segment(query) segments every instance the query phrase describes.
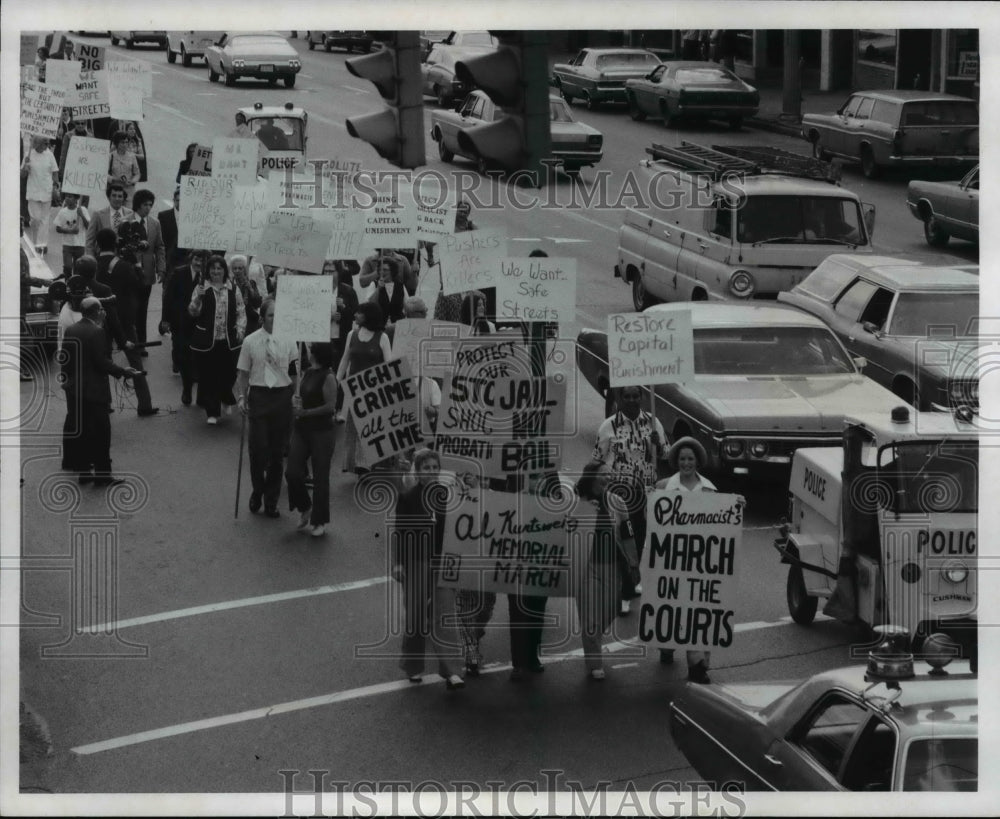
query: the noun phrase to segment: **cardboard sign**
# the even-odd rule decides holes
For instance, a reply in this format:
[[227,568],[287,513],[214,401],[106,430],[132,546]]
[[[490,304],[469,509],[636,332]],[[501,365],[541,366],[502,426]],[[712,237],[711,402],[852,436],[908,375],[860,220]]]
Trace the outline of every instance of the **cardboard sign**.
[[123,61],[108,61],[105,66],[109,77],[109,86],[129,87],[138,89],[142,97],[151,97],[153,93],[152,86],[152,66],[148,63],[131,60]]
[[516,319],[530,321],[572,321],[575,317],[577,270],[576,259],[550,257],[532,258],[510,258],[500,259],[496,302],[498,319]]
[[363,226],[363,214],[357,210],[327,208],[320,210],[315,218],[327,225],[331,231],[331,237],[326,254],[327,259],[356,259],[362,254]]
[[32,64],[33,65],[22,65],[20,68],[20,82],[22,86],[26,83],[39,82],[38,70],[36,66]]
[[295,341],[330,341],[329,328],[333,302],[332,278],[324,276],[282,275],[277,278],[274,327],[273,334]]
[[29,135],[55,138],[61,121],[65,94],[62,90],[48,87],[44,84],[27,82],[21,85],[21,132]]
[[110,141],[96,138],[74,135],[69,139],[62,184],[62,192],[69,193],[97,195],[105,192],[107,186],[110,149]]
[[672,309],[668,311],[640,313],[616,313],[608,315],[607,324],[609,367],[609,380],[612,387],[669,383],[682,383],[694,377],[693,335],[690,309]]
[[101,70],[105,67],[106,57],[106,50],[103,46],[80,44],[79,49],[80,61],[84,70],[91,71]]
[[77,85],[80,81],[82,68],[80,62],[72,60],[47,59],[45,63],[45,84],[49,87],[62,90],[66,95],[68,101],[75,99]]
[[109,85],[109,101],[110,115],[114,118],[125,120],[140,121],[144,120],[143,107],[143,94],[140,88],[119,85],[111,81]]
[[251,255],[255,254],[269,214],[272,209],[266,183],[260,182],[251,185],[234,185],[234,206],[233,221],[234,233],[233,252]]
[[535,596],[569,597],[578,595],[581,578],[596,536],[593,512],[576,513],[582,504],[570,502],[568,511],[553,511],[553,502],[522,493],[484,491],[477,494],[467,494],[454,511],[446,514],[442,553],[442,571],[439,578],[439,586]]
[[458,341],[471,336],[472,328],[465,324],[422,318],[404,318],[394,324],[392,351],[394,357],[406,359],[415,375],[439,378],[450,376],[455,365],[455,355]]
[[211,176],[213,149],[207,146],[197,145],[188,170],[188,175],[195,176]]
[[290,210],[272,211],[268,216],[257,247],[256,261],[296,270],[314,273],[321,273],[331,239],[332,230],[329,224],[313,218],[300,210]]
[[20,60],[19,64],[22,66],[32,65],[33,66],[37,57],[37,50],[39,47],[39,39],[38,35],[21,33],[20,38]]
[[742,536],[743,508],[738,496],[713,492],[679,492],[660,490],[647,495],[647,538],[641,567],[644,595],[639,614],[639,638],[662,648],[714,651],[730,647],[733,641],[738,593],[739,556]]
[[441,281],[445,295],[497,286],[499,260],[507,257],[507,239],[506,228],[499,227],[464,232],[440,238],[437,247],[437,256],[440,262]]
[[110,116],[110,98],[106,71],[100,70],[95,71],[83,71],[76,85],[76,94],[67,98],[67,104],[70,108],[74,119],[90,119]]
[[178,247],[226,250],[232,247],[234,240],[234,215],[233,211],[234,191],[233,180],[194,176],[182,176],[181,181],[180,209],[177,214]]
[[[370,465],[420,445],[423,441],[420,418],[421,414],[416,385],[406,360],[394,359],[348,376],[344,380],[343,385],[347,395],[346,404],[350,409],[363,451],[363,460]],[[330,322],[327,313],[327,329]]]
[[211,155],[214,160],[211,169],[211,175],[216,178],[230,178],[238,185],[252,185],[256,183],[258,150],[261,143],[255,138],[237,138],[219,137],[214,140]]
[[417,213],[417,239],[436,243],[446,236],[452,236],[455,232],[455,218],[456,204],[453,197],[449,193],[447,182],[444,178],[431,175],[421,175],[419,190],[414,190]]
[[380,248],[404,248],[417,246],[416,223],[417,219],[416,204],[408,187],[400,185],[396,191],[384,190],[369,192],[369,204],[358,201],[364,217],[363,222],[364,230],[361,247],[366,250],[374,250]]

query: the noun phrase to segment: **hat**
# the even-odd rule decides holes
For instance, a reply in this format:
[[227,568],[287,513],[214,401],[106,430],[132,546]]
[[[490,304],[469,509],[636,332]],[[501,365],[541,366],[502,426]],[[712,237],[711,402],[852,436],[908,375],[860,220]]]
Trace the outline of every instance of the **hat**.
[[680,451],[685,448],[691,448],[694,452],[698,463],[697,465],[699,469],[704,469],[708,463],[708,459],[706,451],[701,443],[693,437],[685,436],[680,438],[672,444],[667,454],[668,462],[672,470],[677,471]]
[[67,296],[70,298],[82,298],[86,296],[91,295],[91,291],[85,278],[79,275],[72,275],[67,282]]

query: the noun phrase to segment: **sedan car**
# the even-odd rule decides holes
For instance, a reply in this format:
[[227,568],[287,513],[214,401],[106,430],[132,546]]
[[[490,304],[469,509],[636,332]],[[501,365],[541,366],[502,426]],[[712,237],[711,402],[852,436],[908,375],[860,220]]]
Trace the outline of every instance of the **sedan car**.
[[[787,481],[793,453],[798,447],[841,446],[844,417],[861,406],[888,414],[901,403],[892,393],[862,375],[834,333],[819,319],[789,307],[766,304],[738,304],[695,302],[683,306],[692,312],[694,378],[684,383],[662,383],[655,386],[657,416],[671,440],[690,434],[704,445],[709,461],[706,471],[724,484],[747,474]],[[584,377],[606,399],[606,415],[612,415],[607,334],[601,330],[583,329],[577,338],[577,367]],[[650,306],[643,314],[656,315],[678,310],[677,304]]]
[[977,680],[965,660],[956,660],[943,675],[920,673],[897,682],[870,682],[864,664],[820,673],[801,683],[688,684],[669,707],[670,731],[678,747],[704,780],[711,782],[741,782],[748,791],[976,791],[978,786],[978,717]]
[[225,32],[221,31],[195,31],[172,31],[167,33],[166,45],[168,62],[174,64],[179,55],[183,66],[187,67],[191,65],[192,58],[197,57],[205,59],[205,51],[222,37]]
[[313,51],[316,45],[321,45],[325,51],[330,52],[334,46],[344,48],[349,54],[356,49],[365,52],[370,52],[373,46],[374,38],[369,31],[308,31],[308,48]]
[[453,104],[456,99],[464,98],[472,89],[455,76],[455,61],[469,59],[492,50],[488,47],[462,47],[439,44],[434,46],[421,66],[423,94],[435,97],[439,105],[443,107]]
[[[482,91],[473,91],[456,110],[434,110],[431,115],[431,137],[438,143],[439,157],[446,162],[451,162],[457,154],[477,161],[481,173],[488,171],[488,162],[483,158],[462,149],[458,144],[458,132],[471,130],[504,118],[507,114]],[[576,122],[564,100],[552,95],[550,103],[552,158],[569,174],[577,173],[583,167],[597,164],[603,158],[603,136],[599,131],[583,123]]]
[[209,80],[216,83],[221,75],[231,87],[241,76],[267,80],[273,85],[282,78],[286,87],[293,87],[301,65],[298,54],[285,37],[275,32],[226,33],[216,44],[206,49],[205,57],[209,70]]
[[554,64],[550,82],[562,95],[565,100],[571,103],[574,98],[581,98],[591,111],[603,102],[626,102],[625,85],[627,80],[643,78],[661,64],[656,55],[643,49],[590,48],[581,50],[569,63]]
[[778,294],[778,299],[821,318],[837,335],[851,354],[866,359],[865,374],[920,410],[947,410],[959,403],[978,409],[978,351],[979,275],[966,269],[932,266],[910,260],[888,257],[836,254],[829,257],[791,291]]
[[952,236],[978,243],[979,235],[979,166],[977,165],[959,181],[911,181],[908,186],[907,204],[912,214],[923,222],[926,243],[934,247],[944,247]]
[[112,45],[117,45],[121,40],[128,49],[132,49],[137,42],[152,42],[161,47],[165,47],[167,40],[167,31],[109,31],[108,34]]
[[864,177],[875,178],[883,167],[914,167],[971,166],[979,160],[979,107],[974,100],[950,94],[913,90],[856,91],[835,114],[804,114],[801,135],[812,144],[815,155],[823,159],[831,155],[860,162]]
[[760,98],[756,89],[719,64],[696,61],[672,61],[660,65],[640,79],[626,81],[626,100],[633,120],[642,120],[649,116],[662,119],[667,127],[673,127],[685,119],[725,119],[734,130],[741,126],[744,117],[754,116],[759,109]]

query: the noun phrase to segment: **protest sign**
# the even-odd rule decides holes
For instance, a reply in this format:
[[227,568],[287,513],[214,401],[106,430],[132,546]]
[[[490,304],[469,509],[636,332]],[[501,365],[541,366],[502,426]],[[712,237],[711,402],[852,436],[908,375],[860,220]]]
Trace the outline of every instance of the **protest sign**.
[[252,185],[256,182],[258,149],[261,144],[256,138],[239,138],[219,137],[214,140],[211,155],[213,159],[211,175],[216,178],[230,178],[238,185]]
[[37,50],[39,47],[39,39],[38,35],[21,33],[20,38],[20,66],[34,65],[37,55]]
[[130,87],[138,89],[142,97],[152,97],[152,66],[148,63],[132,60],[123,61],[108,61],[105,65],[109,78],[109,85],[121,87]]
[[70,106],[72,114],[75,119],[90,119],[110,116],[110,99],[106,71],[102,70],[95,71],[83,71],[76,85],[76,95],[68,96],[66,104]]
[[455,218],[456,204],[449,194],[446,179],[433,176],[421,176],[419,189],[414,191],[417,214],[417,239],[437,243],[442,237],[455,235]]
[[262,181],[251,185],[234,185],[234,208],[233,217],[234,235],[233,252],[254,255],[256,250],[269,214],[272,209],[266,183]]
[[333,300],[332,278],[323,276],[284,275],[277,277],[274,327],[273,334],[295,341],[330,341],[329,331]]
[[65,60],[47,59],[45,66],[45,83],[48,87],[62,90],[66,95],[68,105],[76,98],[76,88],[81,78],[81,63],[74,60]]
[[358,205],[363,214],[363,224],[362,249],[373,250],[380,248],[413,248],[417,247],[416,224],[416,204],[409,189],[401,185],[396,186],[397,190],[393,191],[390,186],[376,191],[367,190],[368,196],[358,196]]
[[504,227],[461,232],[440,238],[437,247],[437,256],[440,262],[443,291],[445,295],[496,286],[498,282],[499,261],[507,256],[507,235]]
[[197,145],[194,152],[188,171],[188,175],[195,176],[211,176],[213,149],[207,146]]
[[[363,215],[360,211],[349,208],[338,186],[346,183],[336,174],[331,174],[328,163],[316,163],[317,168],[307,165],[305,169],[271,174],[268,178],[269,199],[274,209],[300,208],[310,217],[328,226],[331,233],[330,241],[325,253],[325,258],[336,259],[355,259],[362,254]],[[339,171],[339,176],[343,177],[344,171]]]
[[104,68],[106,59],[106,51],[103,46],[80,44],[79,49],[80,60],[83,70],[90,71],[96,71]]
[[180,209],[177,214],[178,247],[227,250],[232,247],[234,239],[234,188],[232,180],[193,176],[182,176],[181,181]]
[[90,195],[104,194],[107,186],[110,148],[110,141],[96,138],[74,135],[69,140],[62,183],[61,187],[63,192]]
[[20,82],[22,86],[26,83],[39,82],[38,68],[33,64],[31,65],[22,65],[20,68]]
[[362,253],[363,221],[363,215],[360,211],[343,208],[326,208],[319,211],[314,217],[329,227],[331,231],[331,237],[326,254],[326,258],[342,260],[347,259],[357,259]]
[[48,87],[40,83],[26,82],[21,85],[21,131],[27,135],[55,138],[61,121],[63,104],[65,100],[65,94],[62,90]]
[[111,81],[108,86],[110,115],[115,118],[123,120],[142,121],[144,117],[143,110],[143,94],[141,89],[131,86],[123,86]]
[[421,318],[403,318],[394,324],[392,349],[394,357],[407,359],[414,375],[439,378],[450,376],[455,364],[455,357],[458,341],[471,336],[472,328],[465,324]]
[[537,258],[520,258],[508,257],[499,261],[496,302],[498,319],[516,319],[528,321],[572,321],[575,317],[576,293],[576,260],[572,258],[543,257]]
[[674,309],[658,311],[642,313],[614,313],[608,315],[607,326],[610,386],[614,387],[668,383],[682,383],[694,377],[693,335],[690,309]]
[[742,536],[743,510],[742,499],[736,495],[711,492],[683,492],[660,490],[647,495],[647,539],[641,567],[644,595],[639,614],[639,638],[662,648],[714,651],[730,647],[733,639],[738,591],[739,554]]
[[542,501],[530,494],[484,491],[477,494],[468,493],[445,518],[439,586],[535,596],[570,597],[578,593],[581,579],[597,533],[594,515],[572,500],[555,505],[568,507],[567,511],[555,511],[551,500]]
[[[350,409],[362,448],[361,458],[365,463],[372,464],[413,448],[423,442],[420,420],[421,413],[416,386],[408,364],[405,360],[395,359],[347,376],[342,383],[346,393],[346,404]],[[327,314],[327,328],[330,322]]]
[[[299,209],[274,211],[268,214],[257,248],[256,261],[311,273],[321,273],[331,239],[332,229],[329,224],[312,217]],[[330,323],[327,315],[327,328]]]

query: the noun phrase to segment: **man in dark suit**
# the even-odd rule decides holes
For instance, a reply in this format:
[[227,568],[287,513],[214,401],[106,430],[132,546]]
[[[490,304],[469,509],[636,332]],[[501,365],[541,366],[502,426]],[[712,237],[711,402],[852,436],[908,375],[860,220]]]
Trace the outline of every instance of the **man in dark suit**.
[[[156,197],[150,190],[142,189],[135,193],[132,204],[134,215],[133,220],[123,224],[119,230],[119,236],[129,249],[129,257],[139,275],[140,285],[137,295],[135,325],[137,343],[141,346],[147,342],[147,322],[148,304],[153,285],[164,280],[165,272],[165,246],[158,220],[150,216]],[[143,348],[139,354],[145,358],[149,353]]]
[[87,255],[98,256],[96,238],[99,231],[106,228],[112,229],[116,234],[120,226],[131,219],[134,212],[125,206],[126,194],[125,188],[119,183],[111,182],[107,188],[107,195],[109,203],[109,207],[101,209],[93,213],[90,224],[87,229],[85,246]]
[[115,364],[106,353],[107,340],[103,325],[105,313],[100,300],[93,296],[87,296],[81,302],[82,319],[67,329],[64,339],[64,359],[62,365],[63,387],[66,391],[68,414],[74,414],[72,422],[68,419],[66,426],[79,431],[81,445],[79,455],[80,463],[66,465],[79,472],[78,479],[81,483],[92,483],[98,486],[116,485],[124,482],[112,475],[110,454],[111,434],[109,414],[111,407],[111,393],[107,376],[134,377],[140,373],[134,367],[123,368]]
[[193,327],[193,320],[188,311],[194,289],[204,276],[208,253],[204,250],[193,250],[189,264],[177,267],[164,290],[159,331],[161,335],[170,332],[172,341],[172,356],[174,364],[182,378],[182,403],[190,406],[194,374],[193,357],[189,346]]
[[157,215],[157,220],[159,221],[165,250],[165,276],[163,283],[164,290],[170,278],[177,267],[183,264],[188,250],[178,247],[177,213],[179,209],[180,195],[180,188],[174,190],[173,208],[160,211]]

